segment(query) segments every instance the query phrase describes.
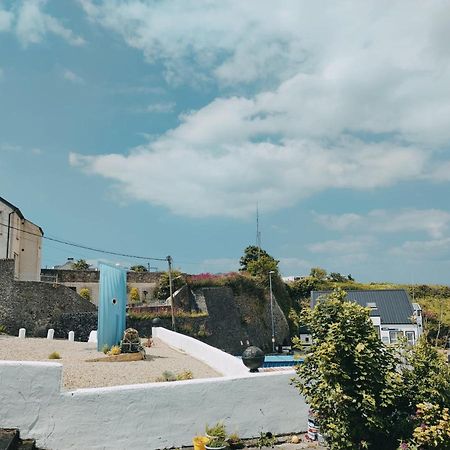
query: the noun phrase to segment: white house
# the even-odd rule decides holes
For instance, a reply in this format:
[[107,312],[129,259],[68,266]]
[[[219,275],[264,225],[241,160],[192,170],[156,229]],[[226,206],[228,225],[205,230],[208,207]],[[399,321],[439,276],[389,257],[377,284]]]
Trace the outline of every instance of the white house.
[[[420,305],[416,303],[412,303],[406,291],[402,289],[393,289],[389,290],[351,290],[347,291],[347,300],[356,302],[364,307],[369,307],[371,310],[370,316],[374,326],[382,342],[387,344],[396,343],[400,337],[406,337],[408,343],[414,345],[423,332],[422,311]],[[333,291],[311,291],[311,307],[314,307],[317,302],[321,297],[327,296]]]
[[41,253],[43,230],[39,227],[25,218],[20,209],[0,196],[0,259],[13,259],[15,262],[15,278],[24,281],[40,281]]

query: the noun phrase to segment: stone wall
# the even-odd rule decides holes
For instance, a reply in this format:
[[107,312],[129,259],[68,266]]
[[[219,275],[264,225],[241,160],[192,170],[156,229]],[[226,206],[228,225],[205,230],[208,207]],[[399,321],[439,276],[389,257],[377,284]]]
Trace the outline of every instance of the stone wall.
[[[201,339],[207,343],[230,353],[241,354],[248,344],[257,346],[267,352],[272,351],[271,336],[271,319],[269,298],[265,296],[261,298],[255,295],[245,294],[235,295],[230,287],[208,287],[194,290],[194,295],[205,303],[209,317],[206,326],[210,334]],[[274,323],[276,344],[283,344],[289,337],[289,329],[287,321],[274,297]]]
[[[80,282],[88,283],[95,282],[99,283],[100,271],[98,270],[70,270],[48,269],[41,269],[41,275],[55,278],[59,283]],[[139,272],[127,271],[127,283],[158,283],[162,272]]]
[[47,329],[52,328],[62,313],[96,311],[95,305],[85,300],[72,290],[60,284],[44,283],[32,281],[16,281],[13,276],[14,270],[14,261],[2,259],[0,263],[0,324],[5,326],[9,333],[17,334],[20,327],[27,328],[27,336],[41,336],[46,335]]

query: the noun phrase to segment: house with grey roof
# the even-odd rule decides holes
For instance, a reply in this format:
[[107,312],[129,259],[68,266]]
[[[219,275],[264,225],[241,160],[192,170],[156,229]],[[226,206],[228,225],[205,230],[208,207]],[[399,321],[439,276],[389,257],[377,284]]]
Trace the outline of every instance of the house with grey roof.
[[[378,335],[384,344],[388,344],[397,343],[400,337],[405,337],[410,344],[414,345],[423,332],[422,311],[420,305],[412,302],[407,292],[402,289],[391,289],[387,290],[351,290],[347,291],[347,300],[355,302],[364,307],[370,308],[370,316]],[[311,307],[314,307],[320,299],[329,295],[333,291],[311,291]]]

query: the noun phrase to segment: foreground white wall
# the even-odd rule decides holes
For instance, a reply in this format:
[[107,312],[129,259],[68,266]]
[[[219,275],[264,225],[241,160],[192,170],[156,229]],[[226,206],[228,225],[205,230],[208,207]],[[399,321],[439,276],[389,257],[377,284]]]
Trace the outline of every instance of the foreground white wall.
[[238,431],[243,438],[257,436],[261,430],[279,434],[306,430],[307,416],[307,406],[290,382],[293,372],[265,373],[244,377],[230,377],[102,388],[60,391],[62,366],[56,363],[22,362],[12,362],[0,361],[0,427],[18,427],[25,438],[35,438],[39,446],[50,450],[81,449],[94,449],[123,450],[129,448],[151,450],[191,444],[192,436],[204,432],[205,424],[223,420],[230,431]]
[[157,337],[163,341],[168,345],[181,350],[199,360],[204,362],[217,371],[226,376],[248,376],[249,372],[240,359],[191,337],[165,329],[161,327],[154,327],[152,330],[152,336]]

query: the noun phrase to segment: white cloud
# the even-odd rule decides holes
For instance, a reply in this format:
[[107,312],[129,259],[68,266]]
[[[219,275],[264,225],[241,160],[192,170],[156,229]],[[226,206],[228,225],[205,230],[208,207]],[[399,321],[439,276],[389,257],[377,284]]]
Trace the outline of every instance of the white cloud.
[[74,72],[68,69],[65,69],[63,72],[63,78],[75,84],[84,84],[85,82],[85,80],[80,76]]
[[450,238],[447,238],[424,241],[406,241],[401,245],[390,249],[390,254],[406,258],[423,261],[425,259],[429,260],[432,259],[449,259],[450,255]]
[[136,108],[132,111],[139,113],[146,113],[165,114],[173,112],[176,105],[176,103],[174,102],[157,102],[155,103],[149,104],[149,105],[145,107]]
[[292,275],[304,275],[309,274],[310,268],[314,265],[309,261],[304,259],[291,257],[281,257],[279,265],[281,272],[287,276]]
[[136,148],[128,155],[72,156],[71,161],[89,172],[114,180],[126,196],[164,206],[177,213],[192,216],[224,215],[237,217],[253,214],[257,200],[266,211],[290,206],[317,192],[332,188],[375,189],[407,180],[438,178],[435,155],[450,142],[450,92],[448,88],[450,44],[445,18],[450,18],[450,4],[443,2],[400,1],[393,3],[385,1],[310,2],[293,0],[274,5],[269,0],[211,2],[207,0],[175,2],[129,2],[80,0],[90,20],[120,34],[130,46],[141,50],[148,62],[163,61],[168,78],[184,73],[184,79],[214,80],[227,85],[227,92],[243,92],[237,83],[253,83],[247,96],[218,98],[202,108],[181,116],[179,125],[147,145]]
[[364,236],[357,238],[353,236],[348,236],[341,239],[331,240],[310,244],[306,247],[313,253],[323,253],[331,255],[331,254],[346,255],[366,254],[367,251],[374,246],[375,240],[369,236]]
[[13,15],[11,12],[4,10],[0,9],[0,32],[2,32],[9,31],[11,28],[13,20]]
[[63,39],[72,45],[79,46],[85,43],[84,39],[76,34],[70,29],[64,26],[59,20],[42,11],[48,0],[23,0],[17,7],[17,5],[10,11],[0,11],[0,30],[8,31],[13,30],[21,43],[25,46],[42,42],[42,41],[47,34],[53,34]]
[[363,215],[351,213],[338,215],[320,214],[314,214],[316,222],[329,229],[348,232],[354,230],[367,232],[394,233],[413,232],[424,231],[431,237],[436,238],[440,238],[444,236],[448,230],[450,225],[450,213],[446,211],[435,209],[427,209],[423,210],[413,209],[403,209],[398,211],[378,210],[370,211],[367,215]]

